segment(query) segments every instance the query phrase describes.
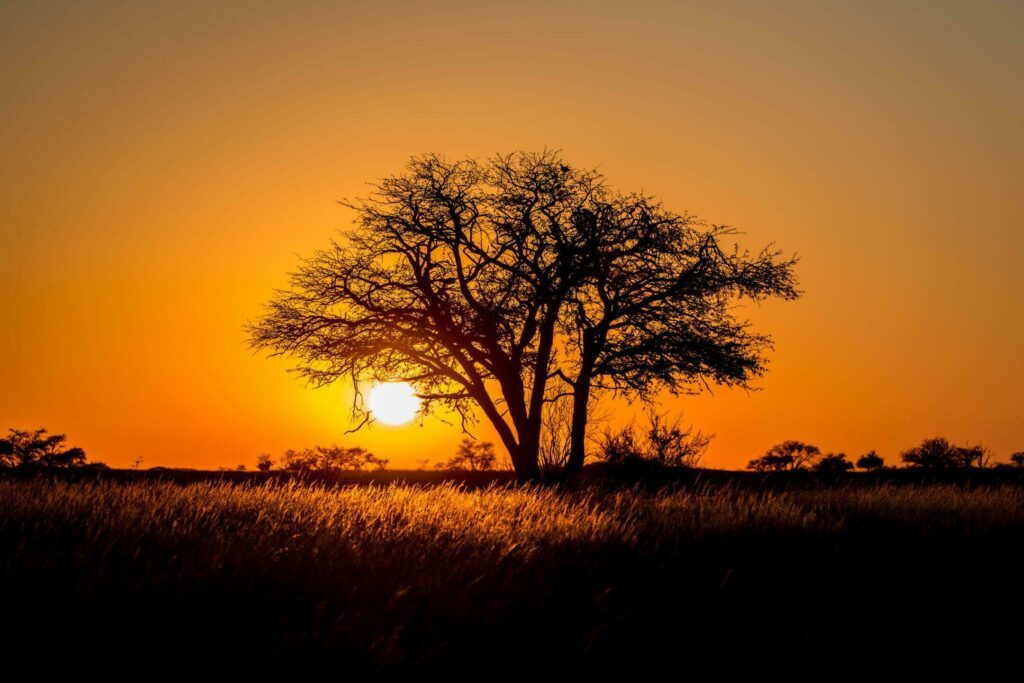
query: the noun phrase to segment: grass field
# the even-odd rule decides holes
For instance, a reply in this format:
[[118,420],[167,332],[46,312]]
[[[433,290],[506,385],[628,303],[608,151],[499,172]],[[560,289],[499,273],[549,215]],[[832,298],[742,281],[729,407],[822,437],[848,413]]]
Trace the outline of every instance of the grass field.
[[234,670],[309,672],[326,668],[354,675],[460,669],[479,674],[571,670],[636,674],[664,665],[681,674],[785,673],[797,677],[903,671],[917,675],[957,669],[991,673],[1018,670],[1024,600],[1024,496],[1019,486],[848,486],[766,491],[725,485],[657,492],[589,485],[569,491],[501,486],[469,489],[454,484],[323,487],[294,484],[263,484],[24,480],[0,480],[0,597],[4,605],[2,641],[11,652],[42,654],[40,661],[116,666],[139,660],[174,668],[215,662]]

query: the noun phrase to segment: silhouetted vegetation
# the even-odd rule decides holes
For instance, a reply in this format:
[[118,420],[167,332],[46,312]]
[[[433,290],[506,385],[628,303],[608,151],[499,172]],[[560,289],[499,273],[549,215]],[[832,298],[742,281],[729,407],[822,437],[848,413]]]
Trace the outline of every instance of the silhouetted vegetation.
[[654,464],[659,466],[693,468],[699,465],[714,436],[697,431],[693,426],[683,427],[681,418],[670,420],[656,413],[649,413],[648,424],[643,430],[632,424],[617,430],[607,430],[599,437],[598,458],[612,466],[627,466],[641,464]]
[[857,468],[867,471],[873,471],[882,469],[885,466],[884,459],[873,450],[859,457],[856,464]]
[[494,469],[496,462],[496,455],[493,442],[480,442],[466,436],[459,444],[456,454],[447,461],[438,464],[437,468],[460,471],[486,471]]
[[813,466],[814,471],[825,474],[840,474],[853,469],[853,463],[846,459],[846,455],[842,453],[836,454],[829,454],[822,457],[815,462]]
[[274,459],[268,454],[260,454],[256,460],[257,471],[266,472],[272,470],[274,465]]
[[909,466],[935,470],[954,469],[964,469],[974,467],[981,467],[987,464],[987,451],[981,446],[963,447],[955,446],[942,437],[924,440],[920,445],[905,451],[901,454],[902,461]]
[[[66,447],[67,436],[62,434],[49,434],[45,428],[31,431],[19,430],[11,428],[6,438],[0,440],[0,467],[13,469],[58,468],[64,469],[86,466],[86,452],[80,447]],[[89,463],[90,467],[104,467],[103,463]]]
[[[351,378],[361,381],[405,381],[413,384],[428,413],[436,404],[460,414],[464,423],[481,414],[492,423],[522,481],[542,477],[542,429],[549,404],[566,396],[572,403],[569,451],[563,470],[575,475],[584,465],[589,406],[596,392],[608,390],[641,398],[655,390],[696,391],[710,382],[741,387],[764,372],[769,337],[755,333],[737,314],[736,301],[797,297],[793,260],[772,249],[751,254],[728,243],[735,231],[669,211],[650,196],[612,192],[598,172],[569,166],[554,151],[451,162],[434,154],[412,159],[404,174],[382,179],[368,198],[345,204],[357,213],[357,226],[331,247],[306,260],[250,331],[253,346],[297,359],[299,372],[316,386]],[[353,413],[370,420],[357,389]]]
[[795,440],[789,440],[771,447],[766,454],[749,462],[746,468],[761,471],[781,471],[812,468],[820,458],[822,453],[818,447]]
[[[830,454],[823,456],[818,447],[798,441],[786,441],[773,447],[764,455],[749,462],[746,468],[766,472],[791,471],[808,469],[823,473],[836,474],[852,470],[854,465],[847,460],[845,454]],[[992,459],[990,451],[982,446],[955,446],[942,437],[923,440],[921,444],[902,453],[901,458],[905,466],[932,471],[939,470],[954,470],[990,467]],[[884,468],[884,459],[873,450],[857,459],[856,468],[871,471]],[[1016,462],[1016,454],[1010,456],[1011,462]]]
[[301,450],[288,450],[282,455],[281,464],[284,470],[295,473],[328,474],[342,472],[357,472],[369,470],[382,470],[388,465],[388,460],[376,456],[362,447],[342,447],[335,445],[331,446],[318,446]]
[[1024,468],[1024,452],[1016,452],[1010,455],[1010,461],[1013,465],[1017,467]]

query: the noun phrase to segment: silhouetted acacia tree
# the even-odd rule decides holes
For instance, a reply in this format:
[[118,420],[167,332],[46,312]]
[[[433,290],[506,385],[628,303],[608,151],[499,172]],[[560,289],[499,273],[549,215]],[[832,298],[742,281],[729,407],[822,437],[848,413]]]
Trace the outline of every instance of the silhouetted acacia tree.
[[0,466],[11,468],[49,467],[58,468],[68,468],[82,466],[86,461],[85,451],[77,447],[65,448],[66,436],[62,434],[49,434],[45,428],[29,431],[10,429],[7,438],[0,440]]
[[766,454],[749,462],[746,468],[761,471],[777,471],[805,469],[813,466],[821,456],[820,448],[797,440],[789,440],[771,447]]
[[249,327],[253,346],[298,358],[298,371],[316,386],[349,377],[357,387],[353,410],[364,422],[370,419],[357,388],[362,381],[410,381],[428,413],[439,405],[459,413],[465,425],[478,408],[496,429],[520,479],[537,479],[543,418],[547,404],[564,396],[572,397],[571,443],[566,472],[579,471],[584,459],[588,410],[594,391],[607,390],[645,397],[655,390],[695,391],[710,382],[742,386],[763,372],[770,338],[754,333],[736,314],[736,299],[795,298],[794,261],[770,249],[753,254],[722,244],[734,231],[666,210],[652,197],[612,192],[597,172],[570,167],[552,151],[453,162],[431,155],[412,159],[405,174],[383,179],[368,198],[344,204],[357,212],[357,228],[307,261],[292,276],[290,289],[278,293],[264,316]]
[[813,467],[814,471],[825,474],[839,474],[848,471],[853,468],[853,464],[847,459],[844,453],[837,454],[831,453],[824,456],[815,463]]
[[856,464],[857,468],[869,471],[882,469],[884,466],[884,459],[873,450],[859,457]]
[[264,472],[269,471],[273,468],[274,462],[272,458],[269,454],[261,454],[257,456],[256,460],[257,470]]
[[961,469],[986,466],[988,459],[988,452],[983,446],[962,447],[954,445],[944,438],[939,437],[925,440],[921,444],[902,453],[900,458],[909,466],[927,469]]
[[462,439],[455,455],[447,461],[438,465],[440,468],[453,470],[484,471],[493,469],[496,462],[496,456],[493,442],[479,442],[467,437]]

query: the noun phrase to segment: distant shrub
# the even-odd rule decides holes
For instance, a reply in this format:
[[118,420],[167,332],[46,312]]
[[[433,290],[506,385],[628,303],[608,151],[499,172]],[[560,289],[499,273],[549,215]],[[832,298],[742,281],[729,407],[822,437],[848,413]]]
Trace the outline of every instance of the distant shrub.
[[1017,467],[1024,468],[1024,451],[1013,453],[1010,457],[1010,462]]
[[962,447],[954,445],[944,438],[939,437],[924,440],[919,446],[909,449],[901,454],[902,461],[909,466],[925,469],[964,469],[974,467],[983,467],[987,465],[989,457],[988,450],[979,445],[970,447]]
[[6,438],[0,440],[0,466],[7,468],[70,468],[83,466],[86,462],[86,455],[84,450],[78,447],[65,448],[66,436],[62,434],[49,434],[45,428],[29,431],[10,429]]
[[823,457],[814,464],[813,470],[820,473],[829,474],[838,474],[846,472],[853,468],[853,463],[846,459],[846,455],[842,453],[836,454],[829,454]]
[[820,449],[816,446],[795,440],[789,440],[771,447],[764,455],[749,462],[746,468],[759,471],[775,471],[794,470],[812,468],[821,457]]
[[360,447],[342,447],[334,445],[332,446],[318,446],[299,451],[291,450],[286,451],[282,458],[283,469],[293,472],[323,474],[385,469],[388,463],[387,459],[380,458]]
[[857,468],[864,470],[870,471],[882,469],[884,466],[884,459],[873,450],[872,450],[858,459],[856,463]]
[[484,471],[493,469],[496,461],[496,455],[493,442],[480,442],[466,436],[461,442],[454,456],[447,461],[438,464],[437,468],[442,469],[468,471]]
[[538,456],[538,460],[542,474],[548,479],[558,479],[564,471],[572,451],[572,431],[573,405],[570,400],[555,400],[547,404],[544,410]]
[[654,463],[662,466],[695,468],[699,465],[714,435],[696,431],[693,426],[683,428],[680,417],[670,421],[661,415],[651,414],[646,428],[641,431],[633,424],[616,431],[606,431],[599,439],[599,458],[612,465],[626,465],[640,463]]
[[269,454],[261,454],[257,456],[256,461],[257,470],[263,472],[269,471],[273,468],[274,462],[272,458]]

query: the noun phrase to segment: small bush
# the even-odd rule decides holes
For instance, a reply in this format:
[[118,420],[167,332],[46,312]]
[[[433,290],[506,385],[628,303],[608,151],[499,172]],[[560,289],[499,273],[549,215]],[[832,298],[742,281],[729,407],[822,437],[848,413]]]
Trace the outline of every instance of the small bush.
[[856,464],[857,468],[868,471],[880,470],[880,469],[884,468],[884,459],[872,450],[858,459]]
[[820,473],[827,474],[840,474],[848,471],[853,468],[853,463],[846,459],[846,455],[842,453],[836,454],[829,454],[823,457],[815,463],[813,470]]
[[694,468],[699,465],[714,435],[694,430],[693,425],[683,429],[680,418],[670,421],[658,414],[651,414],[646,430],[640,431],[632,424],[617,431],[606,431],[600,438],[599,454],[602,460],[612,465],[626,465],[642,463],[653,463],[661,466]]

